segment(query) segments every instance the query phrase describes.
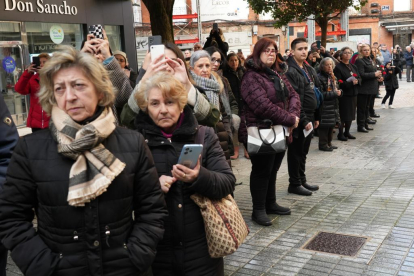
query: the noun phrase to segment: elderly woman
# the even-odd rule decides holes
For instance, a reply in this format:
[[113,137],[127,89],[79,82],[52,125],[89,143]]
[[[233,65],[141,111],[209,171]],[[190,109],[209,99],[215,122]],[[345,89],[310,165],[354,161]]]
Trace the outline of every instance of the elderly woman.
[[30,95],[30,106],[29,113],[27,119],[27,127],[31,128],[33,132],[49,127],[49,117],[39,104],[39,100],[37,94],[40,88],[39,81],[39,76],[38,71],[44,66],[46,62],[50,57],[47,53],[43,53],[38,56],[40,62],[40,66],[41,67],[37,68],[34,62],[27,68],[19,79],[15,86],[15,90],[20,94],[25,95]]
[[337,112],[336,108],[337,108],[336,104],[337,98],[342,95],[342,91],[337,87],[337,83],[336,78],[333,72],[335,66],[332,58],[323,58],[320,64],[320,72],[318,75],[320,81],[321,87],[321,91],[323,95],[323,101],[321,104],[320,109],[321,117],[319,125],[319,150],[326,151],[332,151],[338,147],[333,146],[331,142],[332,142],[333,130],[335,126],[337,120],[336,116]]
[[368,133],[368,130],[374,130],[367,125],[372,122],[369,112],[371,102],[371,98],[377,95],[379,87],[378,82],[382,82],[382,72],[377,69],[377,64],[371,56],[371,48],[368,44],[363,44],[360,48],[360,53],[359,57],[355,62],[355,64],[361,77],[361,86],[358,91],[357,102],[357,116],[358,132]]
[[216,73],[222,61],[220,53],[213,58],[211,56],[206,50],[194,52],[190,60],[191,75],[197,86],[205,92],[210,103],[218,109],[221,113],[220,119],[216,126],[216,131],[220,140],[226,159],[230,163],[230,150],[229,146],[232,145],[229,116],[231,115],[231,109],[229,99],[229,95],[226,93],[225,86],[220,75]]
[[349,139],[355,139],[355,136],[350,134],[350,129],[352,122],[355,118],[357,100],[358,90],[361,83],[361,79],[358,70],[355,65],[351,64],[350,60],[352,56],[352,50],[348,47],[343,47],[339,55],[341,62],[335,66],[334,71],[335,76],[339,83],[339,88],[342,90],[343,94],[339,99],[339,110],[341,122],[338,135],[338,140],[342,141],[346,141]]
[[[181,83],[171,75],[158,73],[141,84],[136,97],[140,112],[135,121],[137,129],[144,135],[155,161],[162,190],[164,191],[169,214],[165,221],[165,232],[163,240],[159,243],[155,260],[152,267],[154,275],[204,275],[209,276],[224,275],[223,258],[214,259],[209,256],[204,223],[199,207],[189,198],[195,193],[214,199],[221,199],[234,191],[235,178],[227,162],[213,129],[208,127],[199,126],[191,109],[187,104],[187,92]],[[185,144],[194,144],[196,140],[203,141],[203,155],[193,170],[177,163],[181,150]],[[198,137],[200,128],[205,128],[205,137]]]
[[[151,61],[151,53],[147,53],[142,67],[139,71],[139,75],[137,79],[137,85],[131,95],[127,103],[123,108],[121,115],[121,123],[128,128],[135,129],[134,120],[140,109],[135,100],[135,95],[139,89],[140,82],[150,78],[157,73],[161,71],[174,76],[179,80],[186,89],[188,94],[188,103],[192,108],[197,119],[200,124],[214,127],[218,121],[220,116],[219,110],[209,102],[203,90],[195,85],[184,61],[185,60],[181,50],[173,43],[169,42],[165,44],[165,59],[163,59],[161,55],[158,59]],[[117,82],[117,86],[121,89],[124,87],[130,88],[125,79],[122,75]],[[176,60],[178,63],[169,64],[167,60]]]
[[[279,65],[276,61],[277,53],[277,45],[273,40],[266,38],[262,38],[255,46],[252,54],[246,59],[246,66],[247,70],[243,78],[241,86],[241,92],[245,105],[241,115],[241,123],[239,131],[239,137],[240,141],[247,145],[247,127],[253,126],[262,127],[270,127],[264,122],[270,120],[273,125],[282,125],[291,129],[298,127],[300,112],[300,101],[299,97],[285,77],[279,74],[280,69]],[[280,206],[276,202],[276,183],[277,173],[281,165],[285,152],[266,155],[260,155],[250,156],[252,167],[250,178],[250,188],[253,204],[252,220],[261,225],[268,226],[273,225],[267,214],[289,215],[291,213],[290,209]]]
[[[116,127],[114,116],[110,107],[114,99],[114,95],[107,71],[92,55],[78,52],[70,47],[62,47],[40,72],[42,85],[39,97],[42,107],[51,114],[50,129],[37,132],[22,138],[16,147],[7,174],[7,181],[0,196],[0,237],[5,247],[11,250],[11,256],[25,275],[136,275],[150,266],[155,256],[155,249],[164,232],[163,221],[167,214],[163,195],[152,156],[141,134],[124,128]],[[32,223],[35,213],[37,218],[37,232],[33,227]]]

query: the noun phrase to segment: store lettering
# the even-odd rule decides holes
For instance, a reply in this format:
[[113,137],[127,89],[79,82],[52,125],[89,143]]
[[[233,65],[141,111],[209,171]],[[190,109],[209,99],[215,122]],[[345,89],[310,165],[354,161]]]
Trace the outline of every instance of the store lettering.
[[[55,14],[76,15],[78,11],[76,7],[67,5],[67,1],[63,1],[63,5],[51,4],[44,4],[42,0],[37,0],[36,5],[37,3],[37,12],[40,13]],[[5,11],[12,11],[16,9],[21,12],[34,12],[33,8],[33,4],[31,2],[27,2],[12,0],[5,0]]]

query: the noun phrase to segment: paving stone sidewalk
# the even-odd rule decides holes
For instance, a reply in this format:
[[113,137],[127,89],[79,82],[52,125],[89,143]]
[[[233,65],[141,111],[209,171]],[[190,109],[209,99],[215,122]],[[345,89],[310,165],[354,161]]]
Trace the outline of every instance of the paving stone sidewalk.
[[[338,141],[335,134],[333,144],[340,148],[331,152],[324,152],[317,150],[318,137],[313,139],[307,162],[308,183],[320,185],[320,190],[309,197],[287,194],[288,180],[286,157],[277,176],[277,201],[280,205],[292,208],[292,214],[288,216],[270,215],[274,224],[269,227],[262,227],[251,221],[252,206],[249,188],[250,161],[242,157],[232,163],[238,182],[244,183],[236,188],[235,198],[251,230],[247,240],[237,252],[225,258],[225,275],[343,275],[347,276],[360,275],[414,275],[414,163],[414,145],[413,141],[414,119],[414,84],[405,82],[404,77],[394,101],[395,109],[380,109],[380,99],[376,99],[376,110],[381,116],[372,131],[367,134],[357,133],[355,122],[351,131],[358,139],[345,142]],[[345,257],[301,249],[318,231],[364,236],[370,238],[356,257]],[[385,92],[382,88],[381,94],[385,97]]]
[[[313,139],[307,163],[307,175],[310,184],[319,184],[321,189],[308,198],[287,193],[288,178],[286,160],[283,163],[277,177],[277,203],[292,208],[292,215],[288,216],[271,215],[274,224],[269,227],[262,227],[252,222],[250,217],[252,208],[249,186],[250,161],[242,157],[232,163],[238,182],[244,183],[236,188],[235,197],[251,231],[246,242],[233,254],[225,258],[225,274],[234,276],[249,275],[335,275],[339,276],[368,275],[378,276],[387,275],[414,275],[414,181],[414,145],[413,141],[414,119],[414,83],[406,83],[404,77],[397,91],[393,110],[380,108],[380,100],[376,100],[376,110],[382,116],[369,134],[357,134],[355,122],[351,131],[358,139],[345,142],[340,142],[334,138],[333,144],[340,148],[332,152],[322,152],[317,149],[317,138]],[[356,257],[343,257],[300,249],[304,244],[319,231],[366,236],[369,240]],[[22,275],[9,257],[8,276]],[[382,96],[386,95],[382,88]]]

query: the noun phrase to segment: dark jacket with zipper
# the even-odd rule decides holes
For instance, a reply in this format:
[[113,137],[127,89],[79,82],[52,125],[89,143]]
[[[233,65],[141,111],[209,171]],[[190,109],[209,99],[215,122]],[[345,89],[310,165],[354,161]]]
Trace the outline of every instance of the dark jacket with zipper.
[[374,66],[371,60],[371,59],[365,57],[363,58],[358,58],[355,62],[355,64],[357,68],[362,80],[360,89],[358,90],[360,95],[376,95],[378,92],[378,80],[376,76],[375,75],[376,70],[377,72],[377,67],[375,62],[374,60],[375,65]]
[[[242,143],[247,144],[247,127],[255,126],[262,127],[270,127],[262,122],[267,119],[272,121],[273,125],[281,125],[289,127],[293,126],[296,120],[296,116],[300,116],[300,101],[299,96],[296,92],[288,90],[286,85],[282,88],[279,77],[275,74],[269,75],[262,71],[251,66],[244,75],[241,87],[241,94],[245,104],[241,116],[241,122],[239,130],[239,139]],[[283,95],[287,95],[286,100],[277,94]],[[248,60],[247,63],[252,62]]]
[[[300,119],[298,128],[293,131],[293,136],[297,137],[299,131],[303,131],[307,124],[311,122],[318,121],[320,118],[319,110],[317,108],[317,102],[314,90],[311,88],[310,83],[303,73],[303,71],[295,61],[293,56],[290,56],[287,61],[288,69],[286,75],[293,87],[295,91],[299,94],[301,104]],[[304,62],[303,65],[309,73],[311,79],[316,87],[320,87],[319,80],[315,70]]]
[[[323,95],[323,101],[320,108],[320,115],[321,117],[319,127],[322,128],[330,128],[335,126],[336,122],[336,115],[338,112],[338,108],[336,102],[338,97],[332,88],[333,87],[329,88],[328,81],[329,78],[327,73],[322,70],[318,76],[320,81],[321,87],[321,91]],[[336,86],[336,82],[334,85]]]
[[357,68],[356,66],[352,64],[348,64],[352,70],[352,74],[357,74],[356,78],[358,79],[358,84],[354,86],[353,82],[347,82],[346,80],[351,77],[352,77],[351,72],[347,66],[343,63],[341,61],[334,69],[334,73],[339,83],[339,86],[342,91],[342,96],[345,97],[353,97],[358,95],[358,91],[360,88],[361,81],[362,81]]
[[241,95],[241,83],[243,76],[244,72],[243,72],[242,68],[238,68],[236,72],[230,68],[227,68],[229,69],[223,71],[223,75],[227,78],[229,83],[230,83],[231,89],[236,100],[238,105],[238,111],[237,115],[240,115],[243,107],[243,101]]
[[397,76],[400,72],[401,71],[399,67],[396,67],[388,69],[385,68],[386,75],[385,73],[384,78],[384,82],[386,90],[389,90],[398,89],[399,87],[398,77]]
[[[155,250],[164,233],[163,220],[167,215],[164,198],[151,154],[142,136],[134,131],[117,127],[112,134],[103,141],[105,148],[126,165],[125,169],[114,179],[105,192],[83,207],[69,206],[67,200],[70,169],[75,161],[58,153],[57,144],[49,130],[43,130],[21,138],[15,149],[7,174],[7,181],[0,196],[0,240],[11,252],[11,256],[24,275],[33,276],[71,276],[75,275],[90,276],[125,276],[136,275],[150,266],[155,256]],[[33,227],[32,223],[35,213],[37,218],[37,232]],[[133,221],[133,211],[136,217]]]
[[[165,221],[165,232],[163,240],[159,243],[155,260],[152,267],[154,275],[175,275],[179,276],[192,275],[209,275],[214,276],[223,274],[223,258],[213,259],[209,256],[203,218],[200,212],[200,208],[189,198],[195,192],[213,199],[221,199],[234,191],[235,178],[225,158],[217,137],[212,128],[206,127],[205,137],[203,145],[202,164],[197,180],[192,183],[184,183],[180,181],[173,183],[169,191],[165,196],[169,214]],[[174,131],[171,139],[164,138],[159,127],[155,125],[149,116],[141,110],[135,121],[137,129],[144,135],[153,156],[159,176],[163,175],[172,176],[171,172],[173,165],[177,164],[179,156],[184,145],[194,143],[199,126],[190,108],[186,106],[184,110],[184,119],[182,125]]]

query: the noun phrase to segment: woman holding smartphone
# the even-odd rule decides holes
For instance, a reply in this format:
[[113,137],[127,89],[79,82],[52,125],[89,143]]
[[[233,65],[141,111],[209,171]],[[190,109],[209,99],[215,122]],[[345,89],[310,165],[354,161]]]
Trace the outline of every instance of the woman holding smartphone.
[[44,111],[39,103],[39,100],[36,94],[37,94],[40,88],[38,70],[41,69],[50,57],[47,53],[42,53],[36,57],[39,61],[39,65],[33,62],[24,72],[18,81],[15,86],[15,91],[22,95],[30,95],[30,107],[28,116],[27,121],[27,127],[32,128],[32,132],[46,128],[48,128],[49,124],[49,118],[48,114]]
[[[164,191],[169,215],[164,223],[165,231],[163,240],[158,244],[156,257],[152,267],[154,275],[224,275],[223,258],[211,258],[208,252],[207,242],[203,219],[200,212],[200,208],[191,200],[190,196],[195,193],[214,199],[221,199],[234,191],[235,178],[220,146],[218,139],[213,129],[209,127],[199,126],[191,108],[187,104],[188,95],[181,82],[171,75],[160,72],[141,82],[135,97],[140,110],[135,120],[136,128],[143,134],[152,153],[159,177],[161,189]],[[192,169],[177,163],[184,144],[194,144],[200,127],[205,128],[202,159],[198,160],[197,165]],[[179,62],[168,59],[168,64],[173,68],[180,66]]]

